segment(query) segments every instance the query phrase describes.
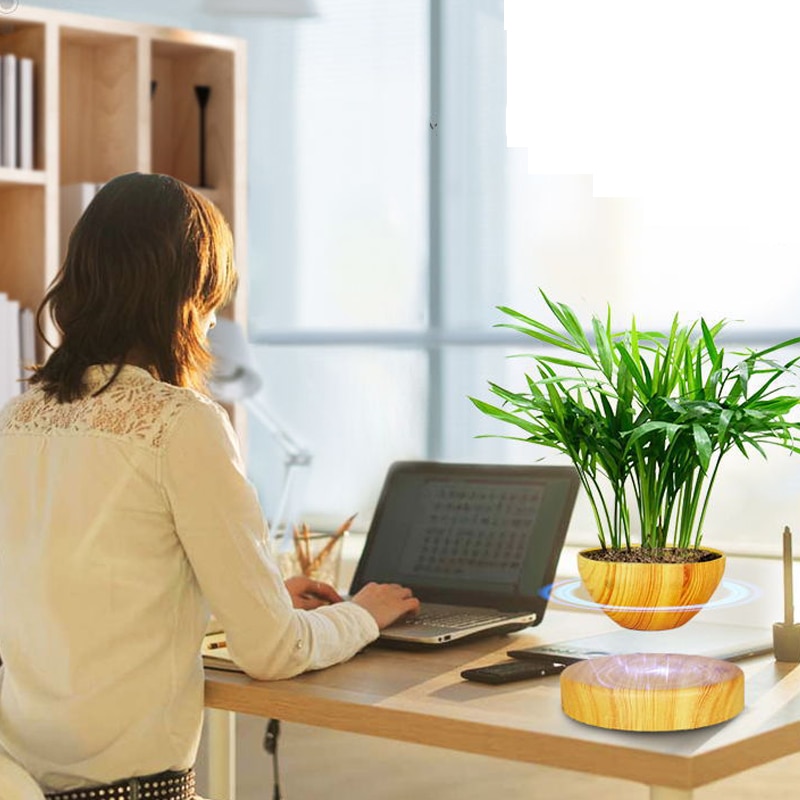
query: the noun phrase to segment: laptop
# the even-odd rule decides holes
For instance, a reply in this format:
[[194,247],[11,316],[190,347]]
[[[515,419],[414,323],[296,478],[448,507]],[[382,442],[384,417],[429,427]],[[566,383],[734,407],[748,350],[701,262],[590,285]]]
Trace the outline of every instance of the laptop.
[[579,488],[578,472],[571,466],[473,464],[409,461],[390,465],[349,592],[351,596],[371,581],[397,583],[410,587],[421,602],[420,614],[403,619],[381,631],[380,643],[425,647],[443,645],[475,636],[516,631],[541,622]]

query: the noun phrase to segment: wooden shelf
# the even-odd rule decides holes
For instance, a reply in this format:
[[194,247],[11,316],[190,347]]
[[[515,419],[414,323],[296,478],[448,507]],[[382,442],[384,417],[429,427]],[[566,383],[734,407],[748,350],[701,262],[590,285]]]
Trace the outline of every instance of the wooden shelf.
[[34,169],[35,170],[4,167],[0,167],[0,192],[4,187],[17,185],[21,186],[26,185],[44,185],[46,181],[46,171]]
[[[13,16],[13,24],[6,20],[0,27],[0,51],[32,59],[34,63],[34,100],[35,104],[34,115],[39,127],[46,114],[44,103],[43,78],[46,61],[45,56],[46,26],[38,21],[27,21],[17,8]],[[45,166],[43,139],[35,130],[34,163],[36,170],[43,170]],[[33,183],[23,177],[19,182]],[[3,167],[1,176],[9,167]]]
[[[156,83],[152,99],[152,171],[172,174],[201,191],[216,202],[230,221],[232,214],[232,189],[234,185],[233,138],[234,67],[232,53],[182,43],[154,41],[152,47],[152,79]],[[205,137],[206,141],[205,186],[200,185],[200,109],[194,88],[199,86],[207,87],[210,91],[206,111]]]
[[46,272],[45,243],[46,214],[45,189],[43,185],[4,182],[0,187],[0,241],[4,242],[0,255],[0,290],[19,301],[23,306],[34,309],[40,301],[44,290],[43,279]]
[[136,170],[138,166],[137,139],[138,81],[137,37],[86,31],[70,27],[60,30],[60,183],[67,184],[86,181],[100,183],[122,173]]
[[[0,17],[0,51],[34,59],[34,169],[0,168],[0,290],[35,310],[62,262],[61,187],[77,183],[100,184],[119,174],[132,171],[166,173],[195,186],[199,183],[199,112],[193,86],[208,85],[212,90],[206,111],[207,187],[200,190],[216,204],[231,224],[237,248],[237,266],[244,279],[246,230],[245,59],[244,41],[233,37],[103,18],[22,5],[7,17]],[[236,300],[225,314],[245,323],[246,293],[241,288]]]

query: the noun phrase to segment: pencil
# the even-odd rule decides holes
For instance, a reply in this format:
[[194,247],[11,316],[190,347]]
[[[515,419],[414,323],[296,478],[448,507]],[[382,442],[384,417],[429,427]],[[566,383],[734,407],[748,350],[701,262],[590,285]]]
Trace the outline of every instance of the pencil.
[[339,537],[348,531],[353,521],[357,515],[357,512],[356,512],[344,521],[337,530],[334,535],[335,539]]
[[310,535],[310,530],[308,524],[303,522],[302,531],[304,550],[304,557],[303,574],[308,575],[311,568],[311,558]]
[[300,531],[297,525],[293,525],[293,534],[296,557],[302,574],[305,574],[308,566],[302,544]]
[[319,568],[321,564],[331,551],[336,543],[349,529],[357,514],[355,513],[343,522],[335,532],[322,550],[318,554],[313,561],[310,567],[310,571],[312,572]]

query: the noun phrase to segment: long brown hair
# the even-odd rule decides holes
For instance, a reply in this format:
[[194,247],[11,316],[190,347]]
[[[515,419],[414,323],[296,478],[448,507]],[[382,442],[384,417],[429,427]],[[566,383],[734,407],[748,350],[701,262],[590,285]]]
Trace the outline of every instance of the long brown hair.
[[140,355],[157,378],[172,385],[202,388],[211,362],[203,326],[206,316],[230,300],[238,282],[233,262],[233,241],[229,226],[215,205],[180,181],[167,175],[131,173],[113,178],[101,188],[72,231],[64,263],[38,309],[37,318],[40,334],[46,308],[60,333],[60,342],[45,364],[36,369],[30,382],[41,383],[47,393],[66,403],[83,396],[82,373],[92,364],[116,364],[113,376],[101,391],[109,386],[132,352]]

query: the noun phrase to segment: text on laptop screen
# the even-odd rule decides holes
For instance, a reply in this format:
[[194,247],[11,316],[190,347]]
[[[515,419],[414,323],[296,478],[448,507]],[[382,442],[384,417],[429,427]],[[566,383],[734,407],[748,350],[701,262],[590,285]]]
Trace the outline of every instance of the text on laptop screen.
[[419,588],[459,589],[511,596],[537,594],[543,585],[545,574],[553,563],[554,548],[562,545],[565,509],[571,511],[572,481],[562,473],[546,474],[539,478],[510,469],[503,475],[438,474],[411,470],[395,474],[376,512],[374,544],[367,554],[363,578],[376,581],[391,580]]

